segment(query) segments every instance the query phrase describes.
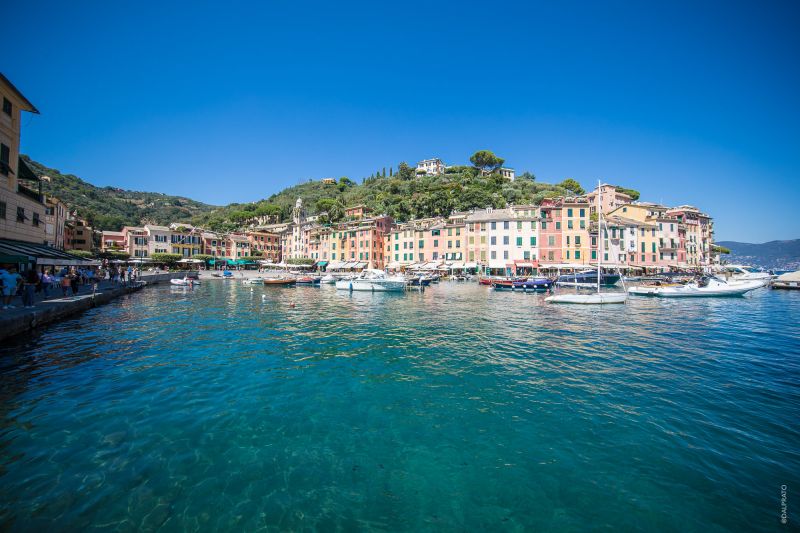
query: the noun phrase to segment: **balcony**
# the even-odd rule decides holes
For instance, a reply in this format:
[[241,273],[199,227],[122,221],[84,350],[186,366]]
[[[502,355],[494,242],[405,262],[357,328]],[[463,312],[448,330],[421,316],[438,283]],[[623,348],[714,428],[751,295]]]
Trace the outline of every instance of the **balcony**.
[[18,193],[31,199],[39,203],[43,203],[43,195],[40,193],[29,188],[25,186],[18,182],[17,191]]

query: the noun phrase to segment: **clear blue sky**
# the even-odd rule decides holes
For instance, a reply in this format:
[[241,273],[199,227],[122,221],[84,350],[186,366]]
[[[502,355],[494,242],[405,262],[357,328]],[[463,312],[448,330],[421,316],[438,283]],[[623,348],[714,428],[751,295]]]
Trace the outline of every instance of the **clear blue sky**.
[[715,216],[718,240],[764,241],[800,237],[797,202],[800,189],[800,2],[378,2],[286,2],[14,2],[5,6],[4,42],[17,44],[4,52],[0,68],[43,113],[23,120],[23,150],[35,159],[98,184],[185,195],[214,204],[261,199],[285,186],[312,178],[348,176],[357,180],[384,166],[436,156],[451,164],[464,164],[476,149],[491,149],[519,171],[531,170],[542,182],[574,177],[588,187],[599,178],[639,189],[646,200],[695,204]]

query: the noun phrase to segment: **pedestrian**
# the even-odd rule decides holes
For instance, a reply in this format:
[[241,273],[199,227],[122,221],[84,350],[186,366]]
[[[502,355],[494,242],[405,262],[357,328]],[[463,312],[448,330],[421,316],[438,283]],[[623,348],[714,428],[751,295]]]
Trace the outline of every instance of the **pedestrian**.
[[8,269],[0,269],[0,281],[2,284],[3,309],[12,309],[16,307],[11,304],[12,299],[16,293],[18,285],[19,276],[13,266]]
[[71,290],[73,296],[77,295],[79,290],[79,285],[80,279],[76,271],[71,271],[69,278],[69,283]]
[[68,271],[67,273],[62,275],[61,278],[61,282],[62,296],[66,297],[67,296],[67,292],[70,286],[70,277]]
[[48,272],[49,271],[44,271],[44,273],[42,274],[40,286],[43,293],[44,294],[43,299],[47,299],[49,296],[49,289],[52,282],[52,278]]
[[34,308],[36,286],[41,282],[39,276],[34,268],[30,268],[26,273],[24,281],[24,284],[22,296],[23,304],[24,308]]

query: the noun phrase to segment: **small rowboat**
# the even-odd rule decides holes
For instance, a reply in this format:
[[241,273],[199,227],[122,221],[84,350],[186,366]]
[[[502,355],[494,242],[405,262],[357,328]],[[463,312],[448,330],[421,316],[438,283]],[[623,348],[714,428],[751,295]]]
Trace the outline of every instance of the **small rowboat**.
[[284,279],[280,278],[274,279],[264,279],[263,282],[265,286],[278,286],[285,287],[296,286],[297,280],[293,278],[288,278]]

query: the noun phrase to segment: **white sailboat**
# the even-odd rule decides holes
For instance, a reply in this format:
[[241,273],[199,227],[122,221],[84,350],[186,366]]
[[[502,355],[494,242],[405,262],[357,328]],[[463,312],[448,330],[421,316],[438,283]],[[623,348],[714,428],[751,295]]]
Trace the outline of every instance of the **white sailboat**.
[[627,299],[627,292],[601,292],[601,283],[602,275],[601,268],[603,253],[602,225],[603,223],[601,198],[602,192],[602,184],[598,181],[597,207],[598,217],[598,231],[597,235],[598,251],[597,275],[596,292],[591,294],[561,294],[555,295],[545,298],[545,302],[554,303],[585,304],[617,304],[624,303]]

